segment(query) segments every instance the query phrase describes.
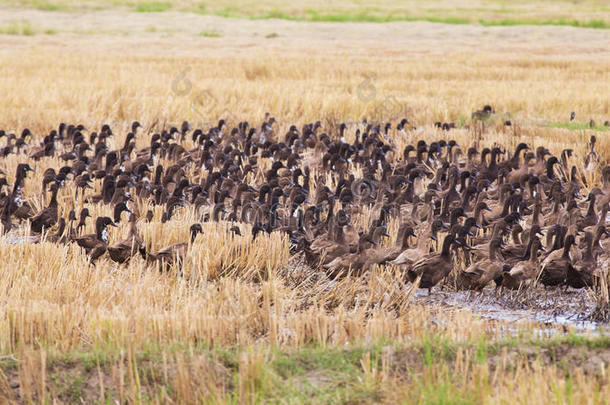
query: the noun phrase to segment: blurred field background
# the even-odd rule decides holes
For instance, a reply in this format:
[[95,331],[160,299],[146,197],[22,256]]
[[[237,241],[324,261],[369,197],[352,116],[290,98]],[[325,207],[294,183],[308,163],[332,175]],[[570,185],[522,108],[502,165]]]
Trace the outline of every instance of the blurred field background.
[[431,1],[415,0],[406,1],[380,0],[369,1],[355,0],[340,0],[329,3],[318,0],[299,0],[288,3],[275,0],[254,1],[250,0],[228,0],[212,1],[190,0],[167,1],[133,0],[128,1],[106,0],[86,0],[82,1],[62,0],[27,0],[13,1],[9,0],[6,4],[48,11],[79,11],[102,10],[117,8],[122,10],[148,13],[153,12],[177,11],[230,17],[243,17],[253,19],[263,19],[276,18],[301,21],[316,21],[339,22],[352,21],[371,22],[416,21],[420,20],[450,24],[517,25],[525,23],[535,25],[568,25],[595,28],[608,28],[610,22],[608,15],[610,8],[607,2],[598,0],[565,1],[542,0],[534,3],[522,0],[467,0],[457,3],[449,0],[435,0]]
[[[449,137],[468,144],[471,112],[488,103],[498,112],[483,141],[512,145],[522,140],[558,151],[571,145],[582,157],[590,134],[598,134],[599,154],[607,160],[610,146],[604,121],[610,120],[610,9],[606,1],[542,1],[533,6],[524,1],[463,1],[355,2],[238,2],[52,1],[4,1],[0,6],[0,128],[17,132],[28,126],[39,138],[62,122],[81,123],[93,130],[108,122],[119,136],[109,142],[111,147],[121,146],[131,121],[140,120],[146,133],[187,120],[196,128],[226,118],[231,125],[245,119],[257,124],[268,111],[278,119],[280,129],[320,119],[324,124],[407,117],[417,128],[416,136],[427,138]],[[160,274],[138,259],[119,269],[109,261],[102,261],[93,272],[86,265],[86,257],[74,246],[0,244],[4,259],[0,265],[0,396],[18,402],[221,403],[342,403],[605,403],[610,396],[610,338],[603,332],[581,337],[569,328],[524,321],[512,323],[484,319],[466,310],[426,307],[415,303],[391,270],[374,271],[368,280],[347,279],[339,284],[309,279],[297,265],[288,263],[288,241],[273,234],[237,254],[232,248],[248,245],[248,237],[232,237],[224,224],[207,224],[186,264],[185,277]],[[159,211],[152,224],[139,226],[146,240],[153,236],[159,247],[188,238],[184,223],[196,221],[195,213],[185,209],[161,229]],[[436,121],[453,121],[461,128],[447,135],[433,128]],[[25,195],[38,195],[42,172],[27,181]],[[12,154],[0,167],[11,175],[19,159]],[[124,223],[109,236],[113,241],[127,232]],[[62,208],[72,206],[72,195],[60,194]],[[57,159],[44,158],[41,166],[60,165]],[[138,147],[149,142],[140,136]],[[511,119],[512,129],[501,125]]]

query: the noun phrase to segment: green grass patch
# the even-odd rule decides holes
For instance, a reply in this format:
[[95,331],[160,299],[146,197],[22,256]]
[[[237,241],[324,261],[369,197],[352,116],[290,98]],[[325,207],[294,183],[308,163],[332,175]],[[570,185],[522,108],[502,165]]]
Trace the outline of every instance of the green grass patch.
[[579,335],[572,333],[570,333],[565,335],[539,342],[541,347],[551,347],[563,345],[567,345],[573,347],[580,347],[590,349],[610,349],[610,335],[604,334],[594,337],[588,337]]
[[40,10],[47,11],[69,11],[70,7],[69,6],[65,4],[61,4],[49,1],[36,1],[32,2],[32,7],[33,7]]
[[[98,400],[98,392],[87,391],[87,381],[97,381],[100,373],[108,377],[122,369],[126,380],[132,376],[153,396],[165,393],[171,397],[182,387],[174,386],[174,380],[163,377],[164,370],[191,369],[190,363],[202,365],[201,359],[207,359],[210,367],[221,371],[215,376],[226,382],[228,399],[233,402],[338,403],[373,403],[386,400],[388,391],[400,396],[407,393],[382,382],[380,375],[387,375],[409,383],[409,397],[415,403],[456,404],[478,403],[490,393],[489,381],[484,378],[469,386],[461,375],[452,372],[457,353],[461,349],[467,350],[469,361],[481,365],[494,360],[490,358],[504,349],[531,354],[532,349],[547,356],[557,348],[574,347],[583,349],[583,362],[589,354],[610,348],[610,336],[589,337],[567,334],[548,339],[533,339],[529,337],[515,337],[505,340],[489,342],[483,338],[467,343],[456,343],[437,335],[426,336],[420,341],[406,346],[389,341],[381,341],[371,345],[337,346],[324,347],[315,345],[292,349],[263,347],[211,347],[204,345],[196,346],[177,343],[163,345],[152,343],[132,352],[123,347],[101,347],[65,353],[51,347],[47,351],[47,377],[54,396],[69,402]],[[0,357],[0,368],[10,378],[16,376],[21,363],[18,354]],[[117,387],[106,386],[106,395],[110,403],[117,399]],[[560,398],[572,398],[572,387],[566,387],[554,393]],[[565,378],[570,378],[572,365],[565,363]],[[558,367],[567,359],[560,356],[556,360]],[[560,349],[556,353],[566,352]]]
[[[609,7],[582,7],[575,11],[586,14],[575,14],[574,18],[563,17],[573,11],[571,5],[565,4],[561,10],[547,13],[538,13],[539,17],[525,17],[526,10],[509,6],[505,1],[493,1],[485,6],[476,8],[460,7],[451,8],[435,7],[409,9],[403,5],[391,3],[380,3],[378,7],[366,6],[355,8],[342,2],[328,6],[301,9],[287,6],[283,3],[269,3],[262,5],[233,3],[229,2],[194,1],[176,5],[169,1],[138,1],[127,2],[136,12],[164,12],[172,9],[181,11],[235,18],[264,19],[279,19],[297,21],[326,22],[366,22],[377,23],[407,21],[425,21],[452,25],[475,24],[487,26],[552,25],[599,29],[610,29],[610,20],[608,16]],[[123,7],[125,3],[115,0],[91,0],[78,4],[71,2],[56,0],[28,0],[22,1],[10,0],[11,5],[33,8],[46,11],[67,11],[108,9],[114,7]],[[585,15],[595,15],[594,19]]]
[[551,20],[518,19],[512,19],[490,20],[481,19],[477,22],[484,26],[519,26],[524,25],[547,26],[567,26],[584,28],[603,29],[610,29],[610,22],[599,19],[584,21],[574,19],[570,20],[563,19]]
[[145,3],[139,3],[136,8],[136,12],[152,13],[150,12],[163,12],[167,11],[172,7],[172,3],[168,2],[147,2]]
[[517,26],[524,25],[545,26],[549,25],[560,26],[568,26],[584,28],[610,29],[610,22],[600,19],[584,21],[575,19],[569,20],[564,19],[550,20],[508,18],[500,19],[492,19],[486,18],[476,19],[465,16],[456,16],[412,15],[396,13],[386,14],[366,11],[354,12],[326,12],[309,9],[300,14],[293,14],[278,10],[274,10],[253,15],[245,14],[239,10],[231,8],[209,13],[227,17],[237,18],[264,19],[279,19],[295,21],[324,22],[364,22],[377,23],[422,21],[445,24],[455,25],[478,24],[485,26]]
[[73,9],[71,5],[67,2],[50,0],[46,1],[42,0],[24,0],[19,2],[12,2],[11,6],[12,5],[31,8],[44,11],[72,11]]
[[215,38],[222,37],[222,34],[219,32],[215,30],[207,30],[199,33],[199,36],[210,38]]
[[0,34],[9,35],[18,35],[31,36],[36,34],[35,30],[29,22],[25,21],[21,22],[16,22],[9,24],[5,26],[0,26]]

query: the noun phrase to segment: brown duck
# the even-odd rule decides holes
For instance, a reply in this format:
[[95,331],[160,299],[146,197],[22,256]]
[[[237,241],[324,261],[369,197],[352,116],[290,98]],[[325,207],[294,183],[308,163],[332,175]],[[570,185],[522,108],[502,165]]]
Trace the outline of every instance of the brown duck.
[[111,259],[115,262],[121,264],[128,262],[135,252],[137,252],[143,244],[143,240],[138,233],[136,222],[137,218],[135,214],[131,213],[129,219],[129,231],[126,238],[108,247],[108,252]]
[[597,262],[594,257],[592,248],[594,239],[593,234],[589,232],[585,232],[584,239],[585,245],[585,249],[581,260],[577,262],[572,266],[568,266],[566,276],[566,287],[570,287],[578,289],[588,287],[592,287],[596,284],[598,277],[595,271],[597,264]]
[[[185,242],[181,242],[170,245],[160,250],[155,254],[149,253],[143,245],[139,250],[142,256],[147,262],[152,263],[159,262],[165,265],[165,269],[169,269],[170,266],[175,263],[181,263],[186,255],[189,247],[189,243]],[[203,229],[200,223],[195,223],[190,227],[190,245],[194,242],[198,234],[203,233]]]
[[504,264],[499,253],[503,246],[503,241],[500,239],[492,239],[489,243],[489,249],[488,258],[475,263],[458,273],[457,282],[458,289],[469,289],[479,291],[486,287],[491,281],[501,277],[503,270],[507,270],[511,267]]
[[96,233],[84,235],[76,238],[75,241],[80,247],[84,248],[87,253],[90,257],[90,262],[93,263],[106,252],[107,248],[108,239],[107,226],[112,226],[117,227],[110,217],[98,217],[96,220]]
[[542,283],[545,287],[550,286],[556,286],[564,284],[566,281],[568,269],[572,267],[572,262],[570,256],[570,249],[575,243],[575,238],[573,234],[569,234],[565,237],[563,252],[561,257],[550,260],[543,265],[539,278]]
[[530,242],[530,249],[528,253],[528,258],[529,259],[517,262],[509,271],[503,271],[501,286],[508,289],[515,290],[528,287],[534,282],[538,274],[540,266],[537,255],[539,249],[542,249],[542,243],[537,237]]
[[421,259],[413,264],[407,274],[407,278],[412,282],[420,278],[419,288],[427,288],[430,294],[432,288],[445,278],[450,273],[453,268],[453,264],[450,249],[452,244],[462,245],[451,233],[444,238],[441,252],[435,253]]
[[52,196],[48,206],[31,218],[31,230],[36,233],[42,233],[43,229],[48,230],[56,224],[58,220],[58,206],[57,197],[59,186],[57,183],[51,185]]

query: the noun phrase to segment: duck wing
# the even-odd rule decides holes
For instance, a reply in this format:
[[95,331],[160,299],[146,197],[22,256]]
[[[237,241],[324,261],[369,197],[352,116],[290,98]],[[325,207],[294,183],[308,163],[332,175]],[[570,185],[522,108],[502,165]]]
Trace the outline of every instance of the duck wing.
[[101,257],[107,250],[107,248],[106,244],[100,244],[94,248],[93,249],[90,254],[90,264],[94,264],[97,259]]
[[96,247],[100,242],[97,238],[95,234],[88,234],[74,239],[77,244],[88,252],[92,249]]
[[108,252],[112,260],[119,263],[123,263],[128,261],[134,253],[138,251],[142,243],[137,243],[136,238],[127,238],[108,247]]
[[414,248],[412,249],[408,249],[399,254],[394,260],[389,263],[395,265],[407,265],[415,263],[419,261],[423,258],[424,254],[420,249]]
[[184,257],[188,248],[188,244],[184,242],[180,243],[177,243],[166,247],[160,250],[156,255],[157,260],[162,260],[168,262],[173,262],[176,258],[180,259]]

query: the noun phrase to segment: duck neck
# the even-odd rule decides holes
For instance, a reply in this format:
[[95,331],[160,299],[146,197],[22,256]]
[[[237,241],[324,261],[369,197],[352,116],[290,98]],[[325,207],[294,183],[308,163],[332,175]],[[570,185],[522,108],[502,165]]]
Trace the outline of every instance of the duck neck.
[[491,154],[491,160],[490,162],[489,169],[496,169],[497,165],[498,150],[494,150]]
[[512,158],[512,162],[513,164],[517,164],[519,163],[520,153],[522,149],[521,145],[519,145],[515,150],[514,154]]
[[537,225],[539,225],[539,220],[541,209],[541,204],[537,202],[536,203],[534,209],[532,222],[532,226]]
[[399,247],[404,250],[409,248],[409,245],[408,240],[409,236],[407,233],[407,227],[403,228],[405,229],[401,229],[401,231],[398,236],[396,242],[396,247]]
[[495,261],[498,260],[497,253],[497,247],[495,247],[490,241],[489,252],[489,258],[491,261]]
[[[462,208],[466,211],[470,211],[470,205],[469,203],[473,194],[473,191],[470,189],[466,189],[466,190],[463,195],[462,204]],[[478,217],[475,214],[474,218]]]
[[512,235],[513,243],[516,245],[521,245],[522,243],[520,237],[520,232],[516,226],[513,230]]
[[481,215],[482,211],[481,207],[478,206],[478,203],[476,207],[475,205],[475,211],[474,209],[473,218],[478,222],[476,223],[482,224]]
[[214,207],[213,214],[213,220],[214,222],[218,222],[219,220],[220,214],[224,208],[223,203],[219,203]]
[[345,243],[345,237],[343,226],[344,225],[338,224],[336,226],[336,237],[335,235],[336,241],[337,243],[341,244]]
[[562,258],[567,259],[571,258],[570,257],[569,255],[571,246],[573,244],[570,242],[566,243],[565,243],[563,252],[562,257]]
[[553,206],[553,210],[552,212],[553,214],[557,214],[559,211],[560,203],[559,199],[555,199],[554,205]]
[[605,226],[607,214],[608,214],[608,210],[609,206],[608,204],[604,204],[604,205],[602,208],[601,214],[599,218],[598,217],[598,221],[597,225],[600,226]]
[[503,209],[500,215],[502,217],[504,217],[508,215],[510,207],[512,204],[514,200],[513,198],[507,198],[504,202]]
[[107,242],[106,227],[104,224],[99,224],[97,227],[96,232],[96,236],[98,240],[105,242]]
[[411,213],[411,218],[414,223],[418,223],[420,222],[417,217],[417,212],[419,205],[419,203],[414,203],[413,206]]
[[593,242],[591,238],[588,238],[588,240],[586,240],[586,247],[583,256],[583,260],[588,261],[592,261],[593,259],[593,254],[592,250]]
[[592,247],[600,247],[601,249],[601,245],[600,242],[602,234],[605,232],[603,228],[599,228],[595,235],[595,237],[592,244]]
[[502,222],[498,222],[496,223],[495,223],[492,229],[491,239],[499,238],[501,233],[502,225],[501,227]]
[[134,237],[137,236],[137,230],[136,221],[134,217],[129,223],[130,225],[129,231],[129,235],[130,237]]
[[58,187],[54,187],[53,190],[51,200],[49,203],[49,207],[57,207],[57,201]]
[[17,194],[20,191],[24,184],[24,177],[22,173],[23,172],[18,172],[16,176],[15,183],[13,189],[13,194]]
[[530,262],[535,263],[537,260],[537,254],[538,246],[536,246],[536,244],[532,242],[530,247],[529,254],[530,257],[529,258]]
[[555,175],[553,169],[553,161],[548,161],[547,164],[546,173],[547,171],[547,178],[550,179],[554,179],[555,177]]
[[450,255],[450,249],[452,241],[452,237],[449,235],[445,237],[442,248],[441,255],[443,257],[449,257]]
[[556,233],[553,245],[552,244],[551,251],[553,251],[559,249],[562,247],[563,235],[564,232],[560,230]]
[[587,213],[587,217],[595,217],[595,206],[596,198],[594,193],[593,195],[591,195],[590,201]]

